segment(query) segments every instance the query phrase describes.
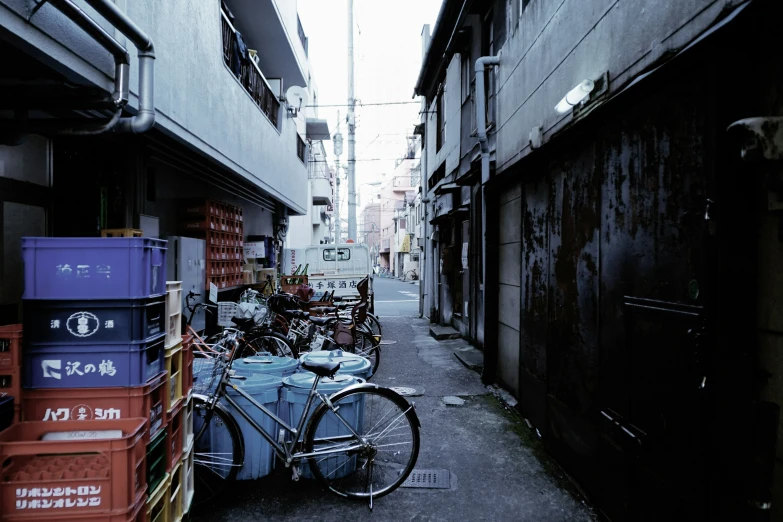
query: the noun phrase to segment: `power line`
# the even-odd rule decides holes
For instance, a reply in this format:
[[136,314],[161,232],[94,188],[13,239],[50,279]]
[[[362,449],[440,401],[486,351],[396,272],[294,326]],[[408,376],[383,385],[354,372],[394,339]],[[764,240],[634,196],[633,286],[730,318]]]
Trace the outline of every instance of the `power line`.
[[[410,158],[406,158],[394,157],[392,158],[375,158],[359,159],[351,160],[356,162],[363,161],[392,161],[400,159],[405,160],[420,160],[420,157]],[[309,160],[310,163],[329,163],[329,160]]]
[[[421,104],[421,102],[415,101],[399,101],[397,102],[376,102],[368,103],[356,102],[355,107],[384,106],[404,105],[415,104]],[[307,105],[306,107],[320,108],[329,107],[349,107],[349,104],[319,104],[317,105]]]

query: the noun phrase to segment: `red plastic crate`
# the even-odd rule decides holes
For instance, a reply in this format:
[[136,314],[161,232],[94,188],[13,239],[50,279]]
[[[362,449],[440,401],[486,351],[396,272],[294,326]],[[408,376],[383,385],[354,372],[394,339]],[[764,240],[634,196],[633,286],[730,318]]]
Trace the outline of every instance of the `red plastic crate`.
[[193,337],[190,335],[182,335],[182,355],[183,359],[182,382],[182,392],[183,398],[187,398],[193,386],[193,363],[194,359],[193,348]]
[[170,472],[180,459],[183,453],[183,437],[184,401],[180,401],[174,409],[169,414],[168,419],[166,439],[166,471]]
[[23,329],[22,324],[13,324],[15,325],[0,326],[0,372],[3,369],[18,368],[21,364],[21,349]]
[[[30,519],[43,513],[55,520],[63,520],[65,516],[82,515],[119,515],[126,514],[146,493],[146,473],[145,418],[132,418],[112,421],[66,421],[56,425],[46,422],[21,422],[0,433],[0,519]],[[84,434],[102,430],[120,430],[123,436],[113,439],[84,439]],[[53,431],[78,433],[68,440],[50,441],[40,440],[44,435]]]
[[18,366],[13,368],[0,368],[0,395],[9,395],[14,397],[14,403],[18,406],[21,402],[21,368]]
[[[51,516],[37,512],[35,516],[35,521],[48,522],[92,521],[99,522],[147,522],[144,508],[146,504],[147,497],[146,493],[140,498],[136,504],[123,513],[93,514],[95,515],[85,514],[68,515],[60,514]],[[30,515],[23,515],[21,516],[8,516],[3,518],[3,520],[14,521],[31,521]]]
[[37,421],[48,422],[125,419],[130,418],[148,418],[144,428],[148,433],[148,438],[152,438],[163,426],[165,421],[165,389],[166,373],[161,373],[143,386],[123,388],[74,388],[52,389],[25,389],[22,413],[24,421]]

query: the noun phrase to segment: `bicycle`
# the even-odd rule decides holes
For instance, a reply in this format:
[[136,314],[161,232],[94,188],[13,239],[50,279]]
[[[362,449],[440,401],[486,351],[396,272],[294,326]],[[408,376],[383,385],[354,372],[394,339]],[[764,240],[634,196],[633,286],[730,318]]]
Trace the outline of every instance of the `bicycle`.
[[[295,347],[286,336],[271,330],[270,322],[271,318],[267,307],[255,298],[259,296],[245,292],[242,297],[251,305],[255,305],[264,311],[263,317],[258,323],[252,318],[244,320],[235,317],[234,322],[242,333],[243,348],[240,355],[244,357],[253,355],[257,353],[269,353],[273,355],[290,357],[295,358],[299,356]],[[191,312],[185,326],[185,331],[194,337],[193,348],[199,351],[202,356],[212,356],[216,353],[212,347],[222,338],[222,332],[203,339],[191,326],[192,319],[199,309],[203,308],[207,313],[214,313],[210,308],[217,308],[216,305],[205,303],[193,303],[194,299],[200,295],[190,291],[186,296],[186,308]]]
[[[194,394],[194,455],[196,499],[200,503],[210,500],[235,478],[244,462],[244,440],[236,421],[223,403],[232,406],[272,447],[276,455],[292,472],[292,479],[297,482],[301,475],[301,464],[306,461],[315,477],[331,492],[345,498],[369,501],[371,511],[374,500],[392,492],[404,482],[417,463],[420,441],[420,423],[413,404],[392,390],[368,383],[349,386],[327,397],[316,390],[322,378],[334,378],[342,363],[326,363],[302,362],[302,368],[315,374],[312,387],[295,427],[289,425],[231,381],[247,379],[233,374],[232,365],[236,357],[237,338],[228,333],[220,343],[221,356],[215,358],[209,382]],[[225,391],[227,387],[248,401],[252,406],[277,423],[279,431],[276,437],[269,433]]]
[[405,272],[404,272],[402,280],[406,281],[409,279],[413,281],[419,280],[418,279],[418,275],[416,269],[412,269]]

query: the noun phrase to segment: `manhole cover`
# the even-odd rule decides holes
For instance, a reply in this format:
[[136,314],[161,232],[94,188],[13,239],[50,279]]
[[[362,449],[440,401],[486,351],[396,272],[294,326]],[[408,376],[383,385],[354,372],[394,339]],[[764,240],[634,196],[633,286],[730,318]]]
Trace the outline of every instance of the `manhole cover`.
[[403,396],[421,396],[422,392],[417,391],[415,388],[409,387],[403,387],[390,387],[390,389],[394,391]]
[[383,345],[392,345],[396,344],[396,341],[392,341],[388,340],[384,341],[383,340],[378,344]]
[[408,477],[401,487],[412,488],[446,489],[450,489],[450,474],[449,470],[441,469],[414,469]]

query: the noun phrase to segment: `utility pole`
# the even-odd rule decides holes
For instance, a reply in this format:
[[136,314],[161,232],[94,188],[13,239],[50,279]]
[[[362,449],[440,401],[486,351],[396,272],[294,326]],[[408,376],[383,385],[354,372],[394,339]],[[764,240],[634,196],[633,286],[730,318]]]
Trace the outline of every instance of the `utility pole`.
[[342,153],[342,143],[343,139],[340,130],[340,116],[338,111],[337,131],[336,132],[333,139],[334,147],[334,151],[336,159],[336,167],[335,178],[336,184],[334,208],[335,230],[335,245],[340,244],[341,232],[341,226],[339,200],[340,196],[340,157]]
[[356,164],[355,151],[355,104],[354,81],[354,4],[353,0],[348,0],[348,116],[347,120],[348,128],[348,164],[347,168],[348,188],[348,237],[356,241],[357,229],[356,215],[355,168]]

